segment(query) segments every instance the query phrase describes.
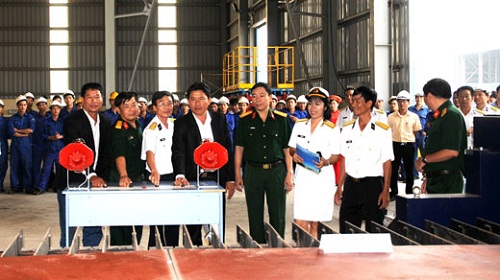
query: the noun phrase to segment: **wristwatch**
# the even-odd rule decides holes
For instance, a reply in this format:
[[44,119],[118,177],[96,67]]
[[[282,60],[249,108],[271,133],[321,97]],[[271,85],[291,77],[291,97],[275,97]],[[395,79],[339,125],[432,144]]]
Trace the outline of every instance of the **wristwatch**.
[[422,158],[422,162],[426,164],[429,163],[426,161],[426,157],[424,155]]

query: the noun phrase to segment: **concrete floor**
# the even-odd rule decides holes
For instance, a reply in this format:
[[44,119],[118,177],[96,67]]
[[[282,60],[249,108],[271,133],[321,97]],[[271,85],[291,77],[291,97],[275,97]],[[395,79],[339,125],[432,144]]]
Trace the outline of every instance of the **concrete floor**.
[[[35,250],[49,228],[51,229],[52,237],[52,248],[55,249],[59,247],[59,239],[60,235],[57,197],[56,193],[48,192],[41,195],[14,194],[0,193],[0,251],[3,251],[12,241],[21,228],[24,230],[24,248],[28,250]],[[233,198],[227,202],[226,223],[226,244],[229,246],[237,246],[236,235],[236,225],[239,224],[248,231],[248,221],[244,193],[236,192]],[[287,222],[285,240],[293,244],[291,232],[291,226],[293,218],[293,200],[294,192],[288,193],[287,204]],[[339,207],[335,206],[334,216],[331,222],[326,223],[338,231],[338,213]],[[147,238],[149,234],[149,228],[144,226],[143,238],[140,244],[147,244]],[[391,202],[388,208],[388,216],[395,216],[395,202]],[[399,183],[399,192],[404,194],[404,184]],[[420,185],[421,181],[416,179],[415,185]],[[4,186],[10,186],[6,179]]]

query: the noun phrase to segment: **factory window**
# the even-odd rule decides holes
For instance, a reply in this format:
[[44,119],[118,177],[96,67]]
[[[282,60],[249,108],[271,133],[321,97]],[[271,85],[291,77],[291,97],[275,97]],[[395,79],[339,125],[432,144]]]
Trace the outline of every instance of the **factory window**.
[[67,68],[69,67],[69,49],[68,44],[69,40],[68,29],[68,13],[67,0],[49,0],[49,19],[50,29],[49,33],[50,45],[50,93],[59,93],[64,91],[69,88],[69,76]]
[[176,7],[175,5],[177,1],[173,0],[160,0],[158,3],[158,40],[159,48],[158,46],[159,84],[159,90],[167,90],[173,92],[177,92],[177,32]]

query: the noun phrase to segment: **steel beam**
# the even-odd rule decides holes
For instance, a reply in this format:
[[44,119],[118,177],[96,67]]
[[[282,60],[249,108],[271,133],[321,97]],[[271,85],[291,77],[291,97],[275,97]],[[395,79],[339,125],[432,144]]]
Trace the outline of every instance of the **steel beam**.
[[320,243],[316,238],[315,238],[308,232],[295,223],[292,223],[292,238],[296,243],[298,247],[319,247]]
[[45,234],[43,239],[35,251],[33,255],[34,256],[45,255],[49,254],[51,246],[51,228],[49,227]]
[[492,232],[496,234],[500,234],[500,224],[478,217],[476,220],[476,226],[485,230]]
[[189,231],[186,225],[182,225],[183,233],[182,231],[183,241],[183,246],[188,249],[193,249],[194,247],[190,236]]
[[452,242],[456,244],[483,244],[485,243],[478,240],[451,229],[429,220],[424,220],[424,226],[425,230],[431,233],[441,237]]
[[269,223],[265,222],[264,225],[267,243],[268,243],[269,247],[274,248],[292,248],[292,246],[287,243],[278,233]]
[[1,257],[8,257],[19,256],[22,250],[23,246],[23,238],[24,240],[23,230],[21,229],[10,244],[7,247],[2,254]]
[[254,240],[253,239],[250,234],[245,231],[240,225],[236,225],[237,235],[237,241],[240,246],[244,248],[256,248],[260,249],[263,247],[259,244]]
[[420,244],[425,245],[452,245],[453,243],[438,236],[430,233],[403,221],[399,220],[394,220],[389,226],[389,228],[412,240],[413,240]]
[[347,231],[351,234],[356,234],[360,233],[362,234],[366,234],[369,233],[359,227],[347,221],[345,221],[345,226]]
[[480,228],[455,219],[450,219],[450,228],[462,233],[473,238],[489,244],[500,244],[500,235],[494,233]]
[[402,245],[420,245],[420,244],[396,232],[388,228],[373,221],[371,221],[371,227],[375,232],[384,233],[389,233],[391,237],[391,242],[392,244],[397,246]]

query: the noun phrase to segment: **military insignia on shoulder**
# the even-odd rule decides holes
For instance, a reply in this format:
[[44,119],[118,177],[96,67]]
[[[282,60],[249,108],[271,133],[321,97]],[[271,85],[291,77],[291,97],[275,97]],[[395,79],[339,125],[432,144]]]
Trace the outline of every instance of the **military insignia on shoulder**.
[[253,113],[251,112],[253,111],[247,111],[247,112],[240,114],[240,118],[242,118],[247,116]]
[[493,106],[490,106],[489,108],[494,111],[497,112],[499,111],[499,109]]
[[304,119],[299,119],[295,122],[297,123],[302,122],[306,122],[310,119],[308,118],[302,118]]
[[344,123],[344,127],[348,126],[355,123],[356,120],[354,119],[348,122]]
[[383,110],[377,109],[376,111],[380,114],[385,114],[387,113]]
[[149,130],[155,130],[157,126],[157,124],[158,123],[154,122],[150,124],[152,125],[149,126]]
[[273,113],[278,115],[282,117],[285,117],[286,119],[287,115],[287,114],[283,112],[276,110],[274,110]]
[[447,112],[447,108],[444,108],[442,112],[441,113],[441,117],[443,117]]
[[335,129],[336,124],[335,124],[328,120],[326,120],[325,122],[324,120],[324,125],[325,125],[333,129],[334,127]]
[[477,112],[482,115],[485,115],[485,112],[482,110],[476,109],[476,113]]
[[170,122],[175,122],[176,118],[169,118]]
[[389,128],[390,127],[386,124],[382,122],[378,121],[374,123],[376,124],[376,125],[384,129],[384,130],[388,130]]
[[123,121],[119,120],[115,123],[115,129],[121,129],[123,125]]

